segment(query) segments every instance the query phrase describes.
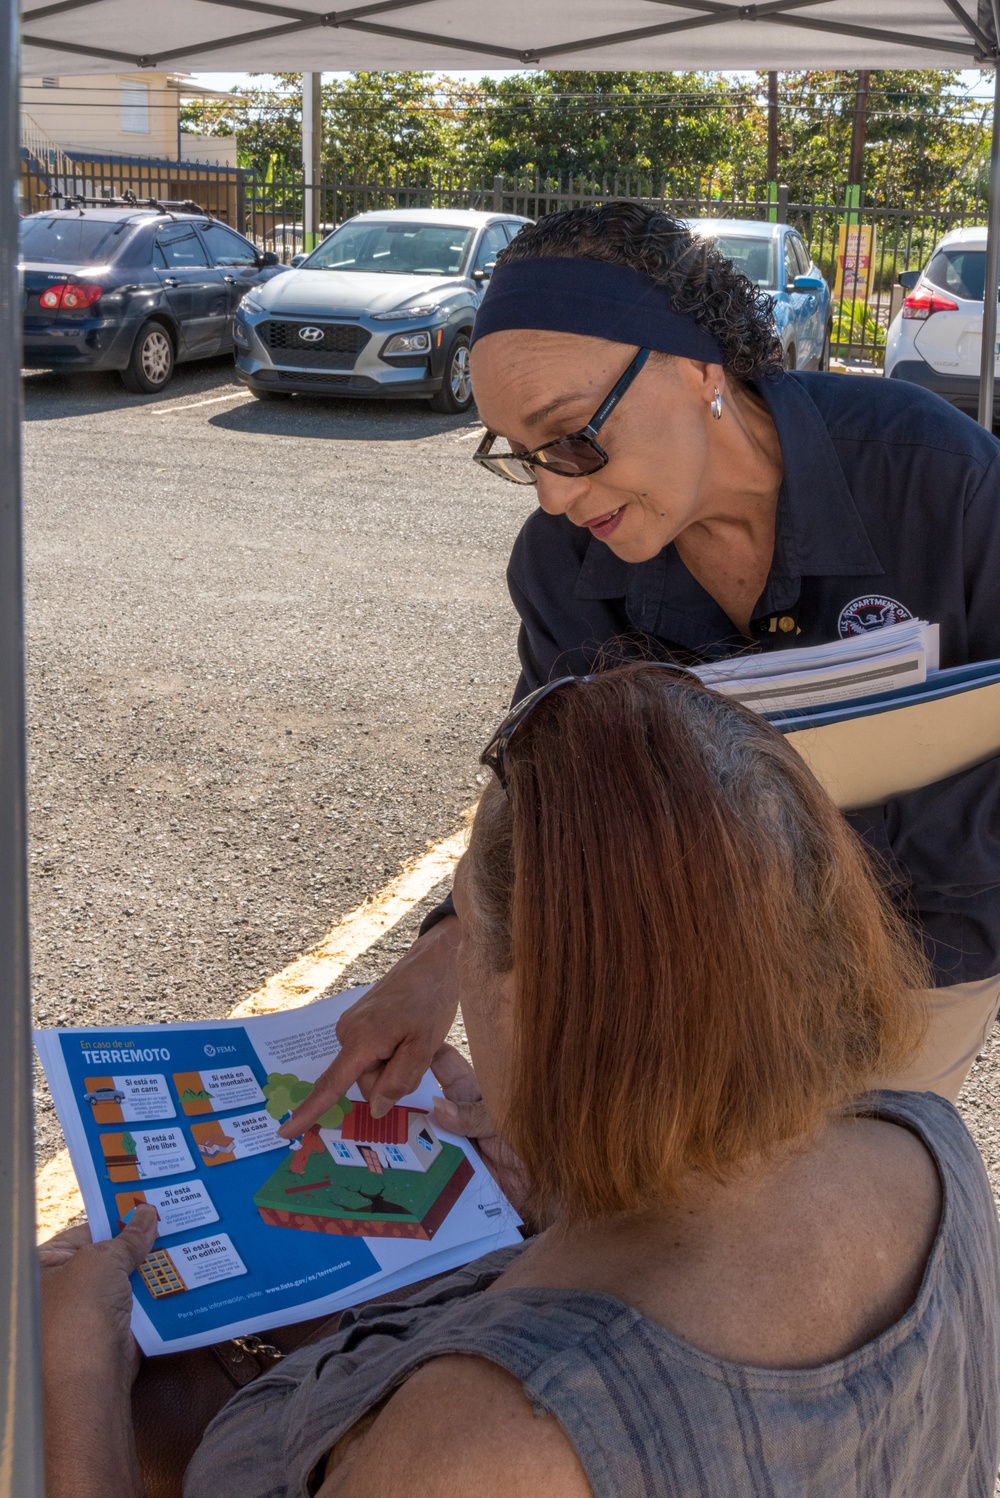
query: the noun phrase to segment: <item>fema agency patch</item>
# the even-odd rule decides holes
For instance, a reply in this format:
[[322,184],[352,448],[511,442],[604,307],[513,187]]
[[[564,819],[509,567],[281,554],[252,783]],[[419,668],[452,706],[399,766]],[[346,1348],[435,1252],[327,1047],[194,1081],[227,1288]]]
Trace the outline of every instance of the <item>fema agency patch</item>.
[[898,601],[879,595],[866,595],[853,600],[842,609],[838,621],[838,632],[841,638],[856,636],[913,618],[912,613]]

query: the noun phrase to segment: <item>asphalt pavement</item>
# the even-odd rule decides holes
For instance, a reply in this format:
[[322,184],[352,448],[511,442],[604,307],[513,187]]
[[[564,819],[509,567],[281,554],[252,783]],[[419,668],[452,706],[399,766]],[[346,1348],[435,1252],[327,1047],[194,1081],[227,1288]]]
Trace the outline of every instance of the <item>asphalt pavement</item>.
[[[228,361],[182,367],[162,397],[129,397],[113,375],[67,378],[37,372],[26,377],[26,522],[32,931],[36,1020],[42,1024],[88,1024],[220,1017],[390,879],[403,862],[453,830],[479,790],[478,751],[505,709],[516,679],[515,621],[503,578],[509,548],[533,501],[532,492],[481,473],[471,461],[478,420],[436,416],[426,404],[295,400],[258,404],[236,383]],[[994,1029],[959,1103],[980,1146],[1000,1201],[1000,1032]],[[405,949],[433,895],[344,974],[339,987],[375,979]],[[62,1143],[43,1081],[37,1079],[39,1165]]]
[[[507,552],[532,502],[530,492],[481,473],[471,461],[479,421],[434,415],[426,403],[256,402],[236,383],[228,360],[182,367],[162,397],[129,397],[114,375],[67,377],[35,372],[24,379],[32,929],[35,1017],[40,1024],[98,1024],[219,1017],[390,879],[404,861],[454,830],[478,794],[478,752],[507,706],[516,678],[515,621],[503,578]],[[343,986],[374,977],[396,958],[417,913],[344,975]],[[44,1164],[63,1144],[43,1081],[38,1081],[38,1163]]]

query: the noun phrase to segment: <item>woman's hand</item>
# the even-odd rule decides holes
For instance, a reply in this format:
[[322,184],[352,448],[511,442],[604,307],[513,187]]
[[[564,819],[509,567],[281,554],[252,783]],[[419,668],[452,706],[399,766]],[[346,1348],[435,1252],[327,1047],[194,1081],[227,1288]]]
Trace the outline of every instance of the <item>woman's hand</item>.
[[92,1379],[97,1368],[119,1371],[130,1387],[138,1368],[140,1355],[130,1329],[132,1294],[129,1276],[147,1256],[155,1239],[158,1218],[155,1207],[140,1204],[121,1233],[109,1241],[94,1243],[87,1225],[67,1229],[40,1246],[43,1351],[47,1371],[66,1377],[75,1366],[88,1371]]
[[444,1097],[434,1101],[434,1118],[441,1128],[472,1141],[502,1191],[518,1212],[523,1212],[528,1199],[528,1184],[522,1163],[498,1133],[488,1113],[472,1066],[455,1047],[445,1043],[436,1052],[431,1062],[431,1069],[441,1086]]
[[135,1447],[131,1415],[131,1391],[141,1356],[130,1330],[132,1292],[129,1277],[148,1254],[156,1236],[157,1212],[149,1203],[137,1207],[123,1231],[113,1239],[95,1244],[86,1225],[66,1230],[40,1247],[46,1498],[145,1498]]
[[453,1024],[458,1004],[455,965],[459,939],[457,918],[450,915],[433,926],[374,986],[343,1014],[336,1027],[341,1050],[307,1097],[279,1129],[280,1136],[289,1140],[301,1135],[357,1082],[376,1119],[383,1116],[402,1097],[417,1088],[436,1050]]

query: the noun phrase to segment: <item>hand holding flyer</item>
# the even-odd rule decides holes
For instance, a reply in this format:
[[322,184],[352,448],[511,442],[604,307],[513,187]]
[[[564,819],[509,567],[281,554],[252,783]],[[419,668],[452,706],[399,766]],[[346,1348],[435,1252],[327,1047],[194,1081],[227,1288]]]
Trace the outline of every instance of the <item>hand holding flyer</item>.
[[158,1239],[133,1278],[133,1332],[147,1354],[179,1350],[326,1314],[520,1241],[517,1216],[468,1141],[445,1133],[432,1118],[433,1079],[377,1120],[356,1089],[329,1108],[301,1139],[286,1141],[277,1132],[337,1054],[336,1022],[360,989],[300,1009],[248,1020],[131,1027],[126,1031],[64,1030],[37,1031],[35,1039],[71,1153],[95,1241],[114,1236],[142,1203],[157,1209]]

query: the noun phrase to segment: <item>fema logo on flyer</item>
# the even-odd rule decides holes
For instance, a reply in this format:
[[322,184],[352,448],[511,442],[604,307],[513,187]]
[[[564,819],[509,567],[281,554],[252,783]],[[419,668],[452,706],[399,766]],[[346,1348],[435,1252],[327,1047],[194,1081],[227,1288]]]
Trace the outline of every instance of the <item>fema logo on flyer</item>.
[[847,638],[911,619],[913,615],[907,608],[897,601],[881,595],[866,595],[853,600],[842,609],[838,622],[838,631],[841,638]]

